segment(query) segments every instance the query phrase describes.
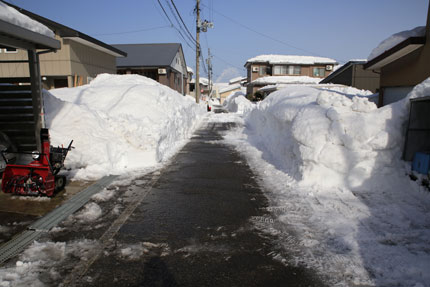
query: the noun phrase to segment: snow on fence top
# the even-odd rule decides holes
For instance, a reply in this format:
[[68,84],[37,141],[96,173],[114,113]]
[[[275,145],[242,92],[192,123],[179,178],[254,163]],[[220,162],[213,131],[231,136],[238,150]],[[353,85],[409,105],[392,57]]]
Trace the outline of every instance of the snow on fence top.
[[368,61],[370,61],[382,54],[386,51],[392,48],[398,44],[411,37],[421,37],[425,36],[426,27],[424,26],[419,26],[411,30],[408,30],[396,33],[389,37],[383,41],[375,48],[372,51],[368,57]]
[[320,80],[321,82],[321,78],[315,78],[307,76],[268,76],[266,77],[262,77],[252,81],[252,84],[266,85],[275,84],[315,84],[319,83]]
[[15,25],[34,32],[53,38],[55,37],[55,33],[44,25],[40,23],[21,13],[15,9],[0,1],[0,19],[11,24]]
[[322,64],[337,64],[336,60],[329,58],[321,57],[307,56],[285,55],[261,55],[247,60],[247,63],[258,63],[281,64],[301,64],[305,65]]

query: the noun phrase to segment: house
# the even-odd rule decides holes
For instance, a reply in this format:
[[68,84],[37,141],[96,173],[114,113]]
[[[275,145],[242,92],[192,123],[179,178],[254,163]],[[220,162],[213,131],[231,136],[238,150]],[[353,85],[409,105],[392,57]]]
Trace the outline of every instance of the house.
[[[209,81],[208,79],[203,77],[199,77],[199,81],[201,92],[202,100],[205,100],[208,95],[209,97]],[[194,77],[190,82],[190,90],[193,96],[195,95],[194,91],[195,89],[195,85],[196,81]]]
[[[44,126],[42,97],[41,80],[39,65],[39,57],[38,50],[42,50],[48,53],[52,53],[60,49],[60,41],[55,39],[55,34],[44,25],[36,21],[30,19],[4,3],[0,1],[0,7],[6,16],[0,19],[0,49],[13,51],[18,49],[26,54],[26,60],[19,60],[19,64],[27,70],[26,77],[0,78],[0,96],[1,100],[0,109],[0,137],[3,141],[2,144],[11,144],[20,151],[32,152],[36,150],[41,151],[40,131]],[[10,60],[2,62],[1,66],[11,64]],[[4,162],[0,161],[0,168],[4,168]]]
[[379,72],[380,74],[379,101],[378,106],[383,106],[397,101],[403,98],[412,90],[414,86],[422,82],[430,76],[430,4],[428,13],[426,26],[418,27],[412,30],[398,33],[390,37],[373,50],[369,58],[368,63],[364,65],[364,69]]
[[[71,87],[89,83],[94,78],[101,73],[116,73],[116,57],[125,57],[126,53],[76,30],[63,25],[8,3],[4,3],[19,11],[19,12],[44,25],[55,33],[55,37],[61,44],[61,48],[55,53],[40,54],[40,68],[43,87],[47,89],[65,87]],[[0,68],[0,77],[28,77],[29,73],[25,65],[16,62],[14,63],[3,63]],[[27,60],[27,51],[15,48],[1,49],[0,60],[7,61],[22,61]]]
[[379,88],[379,73],[371,70],[366,70],[362,67],[367,63],[367,60],[351,60],[347,62],[347,63],[340,67],[330,74],[320,82],[321,84],[328,83],[336,84],[340,84],[374,92],[375,93]]
[[252,97],[262,86],[253,81],[255,81],[260,78],[269,76],[276,77],[280,77],[280,76],[293,78],[298,76],[321,79],[329,75],[333,70],[334,66],[338,64],[335,60],[328,58],[308,56],[282,55],[261,55],[248,60],[244,66],[247,70],[247,96]]
[[152,44],[118,44],[113,46],[127,53],[127,57],[118,57],[116,64],[118,74],[137,74],[145,76],[152,79],[173,89],[184,95],[185,96],[188,76],[187,67],[184,56],[182,46],[180,43],[154,43]]
[[193,77],[194,72],[192,68],[187,66],[187,76],[186,93],[188,95],[190,95],[191,91],[191,81]]
[[233,93],[242,91],[242,87],[239,82],[235,84],[231,84],[225,87],[223,87],[218,90],[217,89],[218,98],[220,99],[220,103],[223,104],[223,103],[227,97]]
[[243,86],[244,85],[246,84],[247,78],[248,77],[238,77],[234,78],[229,81],[229,85],[239,84]]

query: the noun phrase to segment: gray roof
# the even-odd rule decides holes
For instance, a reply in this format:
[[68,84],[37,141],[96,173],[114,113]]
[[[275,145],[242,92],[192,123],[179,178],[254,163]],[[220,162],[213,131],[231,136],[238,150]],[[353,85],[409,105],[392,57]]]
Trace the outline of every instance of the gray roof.
[[111,45],[118,49],[123,51],[127,53],[127,57],[121,58],[117,58],[117,67],[166,67],[170,66],[173,60],[181,46],[181,44],[177,43],[163,43],[159,44],[119,44]]

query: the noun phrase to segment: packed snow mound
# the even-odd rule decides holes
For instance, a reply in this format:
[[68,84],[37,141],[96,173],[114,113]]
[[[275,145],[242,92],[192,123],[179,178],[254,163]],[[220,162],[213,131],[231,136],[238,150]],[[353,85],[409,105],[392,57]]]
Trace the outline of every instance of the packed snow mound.
[[304,186],[316,186],[346,188],[357,190],[370,188],[368,179],[377,175],[395,174],[399,172],[400,157],[402,153],[404,126],[408,115],[408,97],[420,97],[429,92],[430,86],[430,78],[414,89],[406,99],[379,109],[365,97],[354,96],[353,91],[358,95],[362,95],[362,91],[351,88],[332,90],[315,87],[289,87],[271,94],[254,109],[248,115],[245,120],[251,142],[266,153],[266,159],[285,172]]
[[201,117],[205,113],[204,106],[196,105],[194,101],[151,79],[137,75],[116,75],[102,74],[85,86],[44,91],[44,101],[46,124],[50,131],[52,146],[66,144],[70,140],[74,139],[73,146],[76,148],[69,153],[65,163],[66,167],[75,170],[75,179],[96,179],[109,174],[122,174],[134,169],[151,167],[171,156],[192,133],[197,126]]
[[426,28],[425,26],[420,26],[410,30],[403,31],[395,34],[394,34],[383,41],[375,48],[372,51],[368,57],[368,61],[370,61],[383,53],[388,50],[392,48],[398,44],[411,37],[420,37],[425,36]]
[[52,31],[44,25],[19,12],[17,10],[2,2],[0,2],[0,19],[4,21],[26,29],[35,32],[49,37],[54,38],[55,36],[54,32]]
[[224,106],[229,112],[241,114],[245,114],[251,110],[256,106],[248,100],[245,96],[243,92],[236,92],[231,94],[230,94],[226,99],[223,104]]

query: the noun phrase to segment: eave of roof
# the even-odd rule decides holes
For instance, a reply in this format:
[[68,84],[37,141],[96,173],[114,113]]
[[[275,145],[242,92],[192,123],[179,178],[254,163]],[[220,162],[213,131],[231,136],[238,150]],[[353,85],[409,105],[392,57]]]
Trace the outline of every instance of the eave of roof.
[[352,60],[350,61],[349,61],[341,67],[336,70],[330,74],[325,78],[318,83],[322,84],[325,83],[329,83],[332,79],[342,73],[346,70],[353,65],[360,64],[364,64],[367,62],[365,61],[360,61]]
[[[14,8],[20,12],[52,29],[57,34],[61,37],[66,38],[72,39],[85,45],[90,46],[101,51],[108,53],[117,57],[124,57],[128,54],[107,44],[78,31],[36,14],[35,14],[20,7],[4,2],[8,5]],[[81,38],[78,41],[77,38]]]
[[364,69],[374,70],[378,70],[387,65],[410,53],[423,46],[426,42],[426,37],[410,37],[402,42],[381,54],[364,65]]
[[0,19],[0,44],[7,46],[20,49],[58,49],[62,46],[59,41],[50,37],[40,34],[18,26],[4,21]]

